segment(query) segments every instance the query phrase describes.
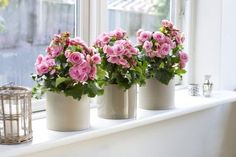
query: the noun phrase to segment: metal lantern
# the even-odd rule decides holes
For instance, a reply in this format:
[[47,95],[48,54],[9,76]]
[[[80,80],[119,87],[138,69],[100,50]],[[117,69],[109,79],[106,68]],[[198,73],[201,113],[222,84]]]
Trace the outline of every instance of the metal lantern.
[[25,142],[32,140],[32,120],[31,95],[31,91],[26,88],[22,87],[12,86],[3,86],[1,87],[0,88],[0,143],[3,144],[15,144]]

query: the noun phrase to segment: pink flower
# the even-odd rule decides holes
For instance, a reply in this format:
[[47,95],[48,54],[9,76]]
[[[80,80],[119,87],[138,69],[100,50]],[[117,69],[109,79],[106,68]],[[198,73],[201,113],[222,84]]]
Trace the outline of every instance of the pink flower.
[[69,69],[69,76],[74,80],[78,82],[83,82],[87,81],[88,77],[86,72],[83,72],[83,69],[82,71],[80,65],[76,65],[74,66]]
[[130,54],[134,55],[138,55],[139,52],[137,48],[133,47],[131,47],[130,50]]
[[85,45],[85,42],[79,37],[74,38],[69,40],[69,45],[75,46],[80,45]]
[[182,44],[183,43],[185,39],[184,35],[179,33],[179,35],[178,33],[176,37],[175,37],[177,44]]
[[124,46],[120,44],[117,44],[113,46],[113,50],[116,55],[123,55],[124,50]]
[[101,40],[104,44],[108,44],[111,38],[109,35],[104,35]]
[[188,55],[184,52],[180,52],[180,54],[179,52],[180,62],[187,63],[188,61]]
[[97,70],[96,66],[92,66],[92,67],[89,74],[89,78],[92,80],[94,80],[96,75]]
[[38,65],[42,63],[43,59],[44,58],[42,54],[41,54],[37,57],[35,65]]
[[76,66],[74,66],[69,69],[69,73],[70,77],[74,80],[79,81],[79,79],[78,78],[80,74],[79,69],[77,64]]
[[84,55],[79,52],[74,52],[70,53],[68,60],[70,62],[73,64],[81,64],[82,63],[84,59]]
[[169,29],[173,28],[173,25],[171,21],[167,20],[162,20],[162,26],[164,27],[171,28]]
[[72,52],[70,50],[66,50],[65,53],[65,57],[68,58],[69,58],[69,57]]
[[110,56],[114,55],[114,53],[112,47],[108,45],[105,45],[103,48],[104,53],[108,54]]
[[127,60],[126,60],[122,58],[119,59],[119,64],[125,66],[128,64]]
[[165,42],[171,46],[171,48],[175,48],[176,46],[175,42],[172,41],[169,37],[165,37]]
[[55,34],[53,40],[51,40],[55,43],[59,43],[61,39],[61,35],[59,34]]
[[43,60],[47,63],[49,67],[55,66],[55,60],[52,58],[50,57],[52,56],[46,55]]
[[141,32],[145,31],[143,29],[139,29],[136,33],[136,36],[140,36]]
[[165,55],[164,56],[168,55],[171,49],[170,45],[166,43],[165,43],[161,45],[160,50],[161,55]]
[[140,36],[138,38],[140,41],[145,42],[145,41],[150,39],[151,38],[151,34],[153,34],[149,31],[142,31],[140,34]]
[[157,32],[153,33],[153,38],[158,42],[164,42],[165,38],[164,34],[160,32]]
[[78,78],[79,81],[82,82],[82,83],[87,81],[88,79],[88,75],[86,73],[82,73]]
[[146,41],[145,41],[143,45],[143,47],[145,50],[146,51],[151,51],[152,50],[152,46],[153,46],[152,42]]
[[80,69],[81,72],[84,73],[89,73],[91,69],[91,67],[89,63],[85,61],[83,63],[79,65]]
[[126,36],[126,33],[123,29],[119,28],[118,28],[112,32],[111,35],[117,37],[115,38],[120,39],[124,38],[125,34]]
[[159,50],[155,51],[153,51],[153,55],[151,56],[155,57],[164,58],[164,55],[163,57]]
[[119,62],[119,58],[116,56],[111,56],[106,60],[109,62],[115,64]]
[[180,62],[179,67],[180,65],[181,70],[182,69],[186,67],[186,63],[184,62]]
[[100,64],[101,63],[101,59],[99,54],[95,54],[91,57],[91,61],[96,64]]
[[52,47],[48,47],[46,50],[50,56],[52,56],[54,58],[58,56],[62,53],[63,49],[63,47],[61,46],[50,46]]
[[49,72],[49,67],[47,63],[46,62],[42,62],[41,64],[36,65],[36,71],[37,75],[41,75],[40,76]]

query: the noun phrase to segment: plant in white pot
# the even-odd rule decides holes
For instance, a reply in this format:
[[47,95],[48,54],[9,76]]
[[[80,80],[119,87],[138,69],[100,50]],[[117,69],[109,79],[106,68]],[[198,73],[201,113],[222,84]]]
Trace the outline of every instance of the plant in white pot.
[[140,87],[139,92],[139,106],[144,109],[156,110],[157,109],[169,109],[174,107],[174,85],[175,87],[174,77],[177,75],[182,78],[182,74],[186,73],[185,67],[188,60],[187,54],[183,51],[183,47],[184,37],[183,33],[174,26],[171,22],[167,20],[163,20],[161,25],[160,30],[155,32],[145,31],[141,29],[137,32],[137,39],[139,43],[137,47],[141,52],[141,59],[143,64],[147,65],[146,74],[146,78],[147,78],[145,86]]
[[96,53],[93,48],[89,48],[79,37],[74,38],[70,38],[70,34],[67,32],[55,35],[46,50],[47,54],[45,56],[41,55],[38,56],[35,64],[36,74],[32,75],[33,80],[37,82],[37,85],[32,89],[33,95],[37,98],[46,92],[46,97],[47,125],[49,129],[61,131],[72,131],[85,129],[90,126],[89,97],[94,97],[97,95],[103,94],[103,91],[97,82],[97,75],[99,72],[97,66],[101,61],[100,55]]
[[102,59],[101,68],[106,72],[106,76],[104,80],[105,84],[105,88],[104,95],[98,97],[98,115],[103,118],[114,119],[136,118],[137,100],[137,84],[141,84],[145,81],[144,71],[141,66],[142,64],[139,62],[138,57],[139,53],[138,49],[133,46],[132,42],[128,40],[126,36],[126,32],[121,29],[117,29],[111,32],[101,34],[97,39],[94,46],[98,51]]

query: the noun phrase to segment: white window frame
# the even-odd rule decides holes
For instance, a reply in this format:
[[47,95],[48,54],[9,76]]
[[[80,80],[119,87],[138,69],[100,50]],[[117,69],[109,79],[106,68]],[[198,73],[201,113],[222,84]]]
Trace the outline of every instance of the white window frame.
[[[98,35],[103,32],[107,30],[108,26],[108,19],[107,0],[75,0],[75,36],[79,36],[86,42],[90,45],[92,45]],[[190,31],[193,26],[193,22],[189,20],[194,12],[192,10],[194,3],[192,0],[171,0],[171,10],[170,15],[171,21],[173,21],[177,27],[183,29],[183,25],[187,25],[185,29],[186,29],[188,36]],[[45,110],[46,99],[44,98],[40,100],[33,100],[33,112]],[[191,42],[187,42],[186,46],[186,51],[191,52],[192,47],[193,43]],[[183,80],[183,84],[176,89],[184,88],[189,77],[184,76]],[[192,41],[193,32],[187,40]],[[95,106],[95,102],[96,101],[92,100],[91,105],[93,107]],[[192,75],[191,71],[188,70],[189,75],[188,76]]]

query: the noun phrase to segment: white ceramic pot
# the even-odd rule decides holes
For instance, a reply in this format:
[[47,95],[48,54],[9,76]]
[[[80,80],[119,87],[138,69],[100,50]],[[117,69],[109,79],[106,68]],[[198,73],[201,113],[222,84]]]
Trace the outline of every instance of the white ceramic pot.
[[48,129],[58,131],[75,131],[82,130],[86,129],[90,127],[90,111],[89,98],[86,96],[82,96],[81,100],[79,101],[70,96],[66,96],[62,93],[47,92],[46,95],[47,99],[46,97],[47,102],[46,105],[47,121],[47,125]]
[[104,91],[104,95],[98,97],[97,101],[98,107],[98,116],[103,118],[110,119],[123,119],[134,118],[136,117],[137,103],[137,86],[135,85],[133,86],[129,89],[125,91],[124,91],[121,89],[116,85],[110,85],[106,86]]
[[174,79],[171,80],[168,85],[163,84],[157,80],[155,79],[149,79],[147,80],[146,81],[146,85],[142,87],[139,87],[139,107],[143,109],[152,110],[161,110],[170,109],[174,108],[175,90],[175,83]]

